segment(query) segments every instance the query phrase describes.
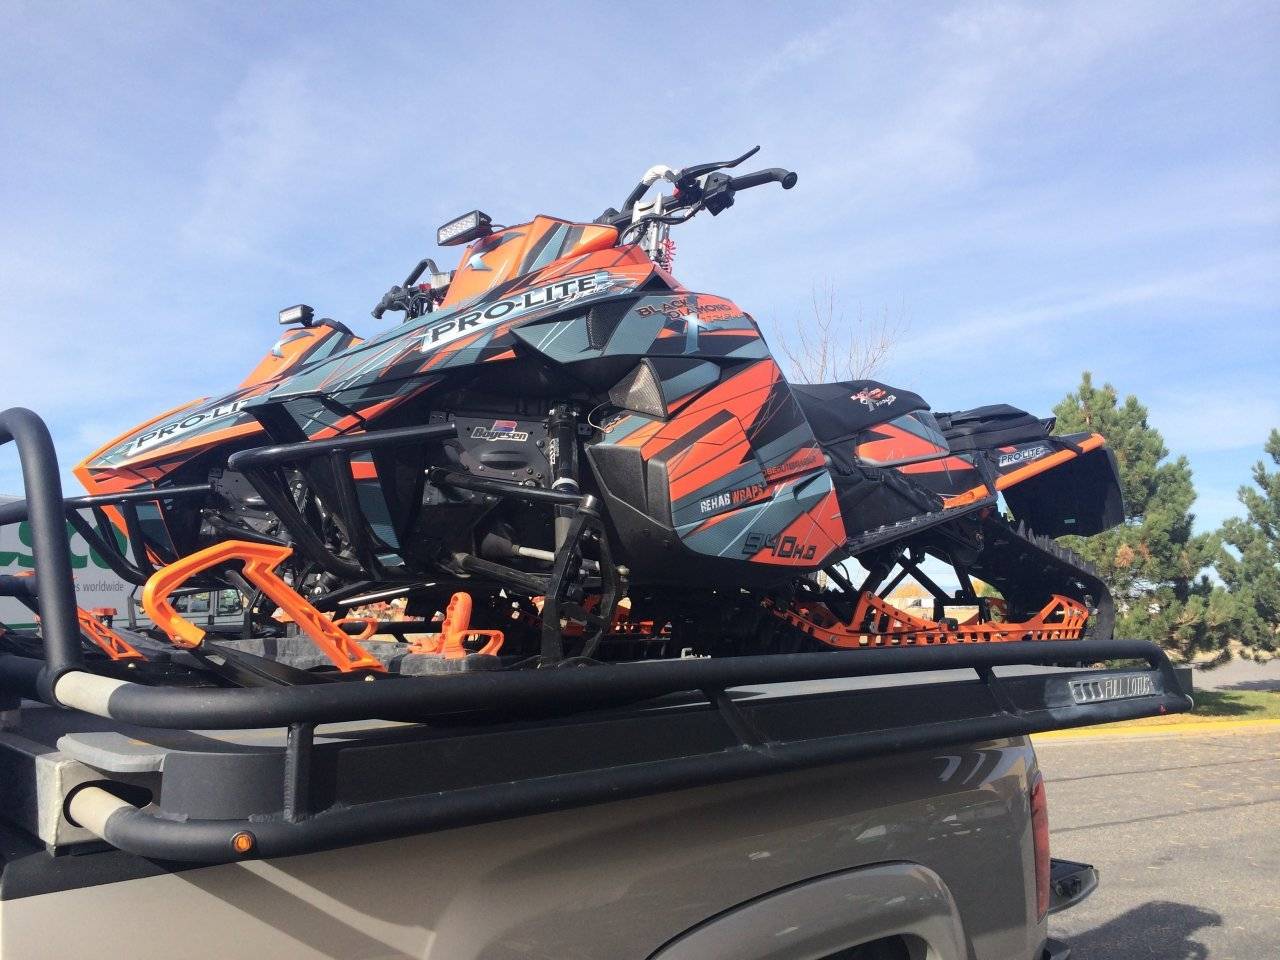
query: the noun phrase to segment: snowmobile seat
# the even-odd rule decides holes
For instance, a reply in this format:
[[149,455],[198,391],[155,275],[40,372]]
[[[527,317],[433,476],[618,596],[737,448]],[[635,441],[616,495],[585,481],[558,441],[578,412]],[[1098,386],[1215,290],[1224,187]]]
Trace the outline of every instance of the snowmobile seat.
[[914,412],[929,410],[928,404],[917,394],[871,380],[854,380],[817,384],[792,384],[791,389],[815,435],[830,458],[832,473],[846,530],[853,535],[941,510],[941,500],[936,494],[913,483],[898,471],[862,464],[854,453],[856,438],[869,428]]
[[872,426],[918,410],[928,410],[929,406],[919,395],[872,380],[853,380],[816,384],[790,384],[793,394],[820,443],[824,445],[850,437]]
[[1040,419],[1021,409],[1005,404],[995,404],[964,411],[937,414],[937,420],[952,452],[957,453],[1022,443],[1047,438],[1053,430],[1055,418]]

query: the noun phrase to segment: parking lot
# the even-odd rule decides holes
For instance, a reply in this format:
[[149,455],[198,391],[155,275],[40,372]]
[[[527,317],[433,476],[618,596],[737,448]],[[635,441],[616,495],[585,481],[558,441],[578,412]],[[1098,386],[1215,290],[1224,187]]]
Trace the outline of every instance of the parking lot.
[[1035,744],[1048,785],[1053,855],[1094,863],[1101,871],[1101,886],[1087,902],[1051,920],[1051,932],[1073,943],[1073,960],[1272,960],[1280,956],[1280,725],[1266,726],[1227,726],[1203,732],[1045,739]]

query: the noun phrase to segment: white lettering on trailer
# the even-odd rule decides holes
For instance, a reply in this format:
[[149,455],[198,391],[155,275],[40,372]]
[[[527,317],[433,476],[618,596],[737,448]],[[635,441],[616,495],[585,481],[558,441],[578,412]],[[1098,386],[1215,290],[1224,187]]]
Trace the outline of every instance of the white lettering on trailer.
[[[68,525],[68,540],[78,605],[86,609],[116,608],[118,624],[126,624],[133,587],[110,570],[105,561]],[[34,558],[29,525],[26,521],[0,527],[0,575],[19,575],[34,571]],[[34,622],[34,613],[17,599],[0,597],[0,623],[16,627],[24,627]],[[81,515],[92,525],[94,520],[86,510]],[[17,498],[0,495],[0,504]]]

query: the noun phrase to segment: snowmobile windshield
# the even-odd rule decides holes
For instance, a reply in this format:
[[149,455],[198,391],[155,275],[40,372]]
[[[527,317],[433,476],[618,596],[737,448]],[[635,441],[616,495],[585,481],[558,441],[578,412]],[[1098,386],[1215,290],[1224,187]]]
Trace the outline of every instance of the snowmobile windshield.
[[448,309],[473,301],[504,285],[564,258],[583,255],[612,247],[618,242],[618,232],[614,227],[583,223],[575,223],[539,215],[529,223],[501,229],[472,243],[466,248],[441,306]]

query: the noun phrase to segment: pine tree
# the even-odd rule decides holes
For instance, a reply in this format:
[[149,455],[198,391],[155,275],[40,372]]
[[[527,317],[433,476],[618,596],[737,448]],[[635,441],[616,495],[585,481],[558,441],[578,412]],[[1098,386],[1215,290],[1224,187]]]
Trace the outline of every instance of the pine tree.
[[[1276,649],[1280,644],[1280,470],[1268,473],[1265,461],[1260,461],[1253,467],[1253,480],[1257,488],[1240,487],[1239,498],[1246,511],[1245,518],[1228,518],[1222,529],[1222,540],[1234,550],[1221,550],[1216,567],[1236,602],[1240,640],[1267,649]],[[1265,445],[1265,452],[1276,466],[1280,468],[1280,430],[1273,429]]]
[[1195,497],[1190,465],[1184,456],[1172,460],[1159,432],[1148,423],[1148,410],[1131,394],[1121,404],[1117,391],[1109,384],[1096,388],[1089,372],[1084,372],[1080,386],[1054,408],[1058,433],[1098,432],[1104,436],[1116,457],[1125,504],[1125,521],[1120,526],[1090,538],[1066,538],[1070,547],[1095,564],[1112,589],[1118,612],[1116,635],[1154,640],[1187,653],[1221,645],[1228,637],[1232,620],[1232,600],[1202,573],[1212,562],[1218,549],[1215,535],[1193,533],[1194,514],[1190,510]]

